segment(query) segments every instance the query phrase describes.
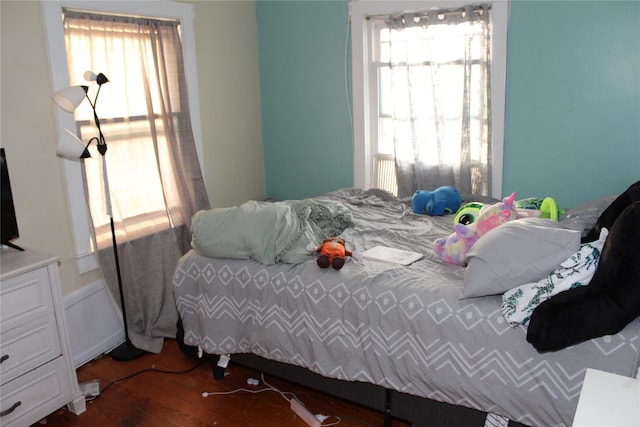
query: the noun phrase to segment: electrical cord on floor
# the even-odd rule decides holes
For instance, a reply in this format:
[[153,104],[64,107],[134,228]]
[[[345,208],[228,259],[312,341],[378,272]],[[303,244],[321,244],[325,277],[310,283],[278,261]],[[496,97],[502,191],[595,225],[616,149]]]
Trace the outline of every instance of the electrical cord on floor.
[[[154,372],[164,374],[170,374],[177,375],[189,373],[209,361],[205,359],[199,362],[193,366],[187,369],[178,371],[159,369],[154,367],[146,368],[126,376],[113,380],[103,388],[101,389],[100,394],[106,392],[111,386],[130,379],[147,372]],[[261,379],[265,387],[260,389],[252,390],[241,388],[229,391],[215,392],[206,392],[202,393],[203,397],[233,394],[238,392],[259,393],[269,391],[275,392],[280,395],[288,402],[292,399],[297,399],[294,393],[281,391],[281,390],[267,382],[262,372]],[[344,419],[350,419],[357,422],[363,422],[356,417],[345,415],[340,416],[316,414],[316,418],[321,422],[322,427],[328,427],[337,425]],[[96,399],[97,395],[90,400]],[[335,421],[329,420],[331,418],[335,419]],[[362,425],[368,425],[364,423]]]
[[[147,372],[154,372],[164,374],[168,374],[179,375],[188,373],[198,368],[208,360],[204,359],[188,369],[177,371],[159,369],[154,367],[146,368],[123,377],[111,381],[105,387],[101,389],[99,394],[90,397],[87,401],[93,400],[103,393],[107,391],[111,386],[130,379]],[[267,382],[262,372],[261,379],[265,387],[253,390],[242,388],[229,391],[213,392],[206,392],[202,393],[202,397],[233,394],[238,392],[259,393],[270,391],[278,393],[288,402],[292,399],[297,399],[294,393],[282,391],[276,387]],[[369,425],[355,417],[347,415],[330,415],[316,414],[315,417],[322,423],[321,427],[328,427],[340,424],[343,419],[350,419],[368,427]]]
[[337,418],[339,421],[332,423],[322,424],[323,427],[327,427],[335,425],[344,420],[349,420],[353,422],[355,422],[365,427],[373,427],[372,425],[364,421],[357,417],[349,415],[331,415],[330,418]]
[[188,369],[179,371],[175,371],[159,369],[154,367],[144,369],[134,373],[118,379],[113,380],[102,389],[101,388],[101,393],[103,393],[109,388],[113,385],[127,380],[144,373],[149,372],[153,372],[165,374],[174,374],[179,375],[188,373],[196,369],[209,360],[205,359]]
[[[291,397],[297,400],[297,398],[294,393],[290,392],[284,392],[272,385],[267,382],[264,376],[264,373],[261,374],[261,379],[264,385],[264,388],[254,389],[239,388],[232,390],[228,391],[208,392],[203,392],[201,396],[206,397],[220,395],[225,395],[234,394],[240,392],[244,392],[252,394],[262,393],[268,391],[275,392],[281,396],[285,401],[290,402]],[[254,379],[252,378],[248,380],[249,384],[254,385],[260,384]],[[257,382],[249,382],[252,380]]]
[[[266,379],[264,373],[261,373],[261,380],[264,386],[263,388],[253,389],[239,388],[227,391],[211,392],[202,392],[203,397],[227,395],[243,392],[252,394],[256,394],[266,392],[275,392],[281,396],[286,402],[291,402],[292,399],[302,403],[293,392],[283,391],[269,383]],[[356,417],[348,415],[334,415],[314,414],[315,418],[320,422],[321,427],[329,427],[338,425],[345,419],[349,419],[366,427],[372,427],[372,426]],[[247,382],[252,385],[258,386],[259,382],[253,378],[249,378]]]

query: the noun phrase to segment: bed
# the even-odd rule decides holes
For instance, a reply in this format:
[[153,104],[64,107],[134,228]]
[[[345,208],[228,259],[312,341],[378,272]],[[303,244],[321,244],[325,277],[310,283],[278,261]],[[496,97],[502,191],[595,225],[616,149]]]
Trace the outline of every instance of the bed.
[[[419,425],[483,425],[488,414],[513,425],[544,426],[571,426],[587,367],[635,377],[639,367],[640,319],[636,319],[616,335],[600,337],[559,351],[540,354],[525,340],[526,326],[510,327],[502,313],[502,295],[462,298],[466,268],[442,262],[433,252],[433,239],[451,234],[453,216],[432,217],[411,213],[410,201],[398,199],[381,190],[342,189],[313,199],[340,206],[352,216],[352,222],[341,234],[350,250],[360,251],[379,245],[425,253],[424,258],[407,266],[367,259],[350,261],[340,270],[318,268],[313,253],[303,262],[289,263],[209,256],[194,248],[180,259],[174,277],[174,294],[184,333],[183,343],[213,355],[231,355],[231,361],[257,367],[265,372],[288,378],[385,412],[388,420],[394,417]],[[563,227],[586,231],[607,203],[600,202],[571,210],[560,221]],[[299,233],[294,237],[304,244],[309,236]],[[465,195],[465,202],[475,199]]]

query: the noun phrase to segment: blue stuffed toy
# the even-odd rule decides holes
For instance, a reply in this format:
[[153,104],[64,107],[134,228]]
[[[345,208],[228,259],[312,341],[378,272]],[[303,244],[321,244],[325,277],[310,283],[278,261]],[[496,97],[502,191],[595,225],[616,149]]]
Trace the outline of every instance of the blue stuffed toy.
[[417,190],[412,197],[412,211],[417,214],[427,214],[431,216],[439,216],[450,213],[455,213],[460,207],[463,201],[460,192],[455,187],[449,186],[443,186],[432,191],[424,190]]

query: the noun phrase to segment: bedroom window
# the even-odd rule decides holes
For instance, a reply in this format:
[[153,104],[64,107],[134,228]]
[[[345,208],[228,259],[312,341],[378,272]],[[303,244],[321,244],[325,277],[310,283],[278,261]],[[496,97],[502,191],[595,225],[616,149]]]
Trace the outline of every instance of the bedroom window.
[[506,42],[507,2],[493,2],[472,6],[459,2],[389,2],[351,1],[354,120],[354,183],[359,188],[381,187],[401,196],[410,196],[416,189],[431,189],[443,185],[456,185],[462,192],[488,195],[501,194]]
[[[89,212],[87,238],[93,231],[95,245],[88,244],[115,302],[121,294],[127,306],[128,337],[137,349],[153,352],[160,352],[165,331],[175,328],[175,307],[163,303],[172,298],[171,280],[178,258],[190,249],[190,221],[196,211],[209,208],[197,150],[190,99],[197,96],[197,75],[188,76],[183,43],[185,36],[184,22],[193,24],[193,5],[176,2],[156,2],[158,10],[166,8],[187,14],[175,16],[158,15],[154,6],[151,17],[147,2],[89,2],[85,4],[60,2],[50,10],[57,15],[57,26],[52,21],[50,39],[62,41],[55,53],[63,58],[62,64],[52,63],[53,89],[86,83],[86,71],[103,73],[111,81],[100,86],[100,96],[95,106],[108,149],[104,157],[93,151],[93,158],[80,162],[64,160],[64,164],[74,163],[80,166],[78,181],[87,194],[82,211]],[[97,129],[92,123],[93,112],[85,100],[73,114],[60,115],[59,119],[62,129],[75,129],[85,143],[96,135]],[[107,170],[112,211],[107,213],[103,183]],[[116,235],[118,257],[114,256],[112,236]],[[64,79],[56,80],[57,72],[64,74]],[[98,90],[94,85],[89,85],[89,91]],[[60,119],[68,117],[69,125]],[[92,143],[88,151],[97,149]],[[195,80],[188,86],[189,77]]]
[[[186,194],[190,192],[167,184],[168,171],[159,172],[160,165],[155,154],[164,155],[172,144],[166,144],[168,132],[175,135],[189,127],[196,150],[187,154],[173,154],[172,158],[182,162],[187,158],[202,171],[202,149],[196,67],[195,62],[194,13],[192,5],[176,2],[158,2],[152,11],[142,2],[102,2],[54,1],[42,1],[51,70],[53,91],[70,85],[85,84],[84,73],[89,70],[104,73],[111,81],[102,87],[97,109],[108,146],[107,160],[112,196],[119,198],[113,201],[115,221],[126,219],[127,240],[177,226],[186,221],[183,214],[175,214],[178,204],[170,202],[171,194]],[[94,159],[85,162],[88,200],[83,189],[83,169],[79,163],[68,161],[64,163],[79,273],[98,268],[90,236],[91,225],[86,206],[90,203],[98,247],[108,240],[109,233],[99,176],[101,164],[98,154],[92,154]],[[183,84],[180,94],[188,92],[190,96],[179,96],[175,85],[157,77],[163,74],[152,72],[147,83],[140,78],[142,66],[140,59],[150,63],[151,50],[142,43],[135,44],[133,28],[146,19],[165,33],[172,32],[178,35],[163,40],[163,47],[176,42],[182,46]],[[95,132],[88,103],[84,102],[72,115],[56,110],[59,129],[75,129],[83,141],[87,141]],[[78,20],[82,14],[116,22],[124,28],[112,39],[106,25]],[[170,88],[162,103],[149,86]],[[170,50],[164,49],[170,60],[163,71],[178,69]],[[170,99],[169,114],[165,114],[166,99]],[[161,178],[165,188],[164,194],[159,190]],[[169,164],[163,161],[162,169]]]
[[[150,43],[157,37],[156,43],[165,45],[165,62],[179,57],[179,21],[138,18],[64,10],[64,25],[70,81],[72,85],[84,85],[84,72],[88,69],[104,72],[111,81],[101,88],[101,96],[97,105],[101,126],[108,143],[107,163],[115,216],[126,223],[128,239],[168,229],[172,220],[178,222],[172,226],[182,225],[183,221],[167,214],[158,162],[166,161],[173,154],[159,151],[168,149],[170,136],[184,120],[180,105],[171,105],[166,108],[161,103],[173,101],[170,95],[163,102],[155,88],[167,85],[169,93],[178,90],[179,76],[171,62],[161,67],[166,73],[164,82],[158,82],[162,77],[154,72],[157,52]],[[84,165],[91,213],[95,229],[98,248],[110,243],[111,236],[102,182],[102,162],[85,160]],[[90,103],[84,102],[75,112],[78,133],[84,142],[96,135]],[[94,144],[89,147],[95,160],[100,157]],[[170,121],[162,120],[162,113],[174,116]],[[169,170],[172,174],[179,171]],[[175,98],[180,99],[176,92]]]

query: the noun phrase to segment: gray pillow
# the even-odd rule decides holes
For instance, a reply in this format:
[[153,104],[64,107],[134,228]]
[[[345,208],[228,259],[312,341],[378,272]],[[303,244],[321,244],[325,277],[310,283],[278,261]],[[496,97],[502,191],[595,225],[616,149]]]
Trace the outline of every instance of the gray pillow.
[[534,218],[523,218],[503,224],[484,235],[473,245],[467,254],[467,262],[462,298],[501,294],[519,285],[537,281],[550,273],[580,248],[581,231],[565,229],[557,222],[548,219]]

